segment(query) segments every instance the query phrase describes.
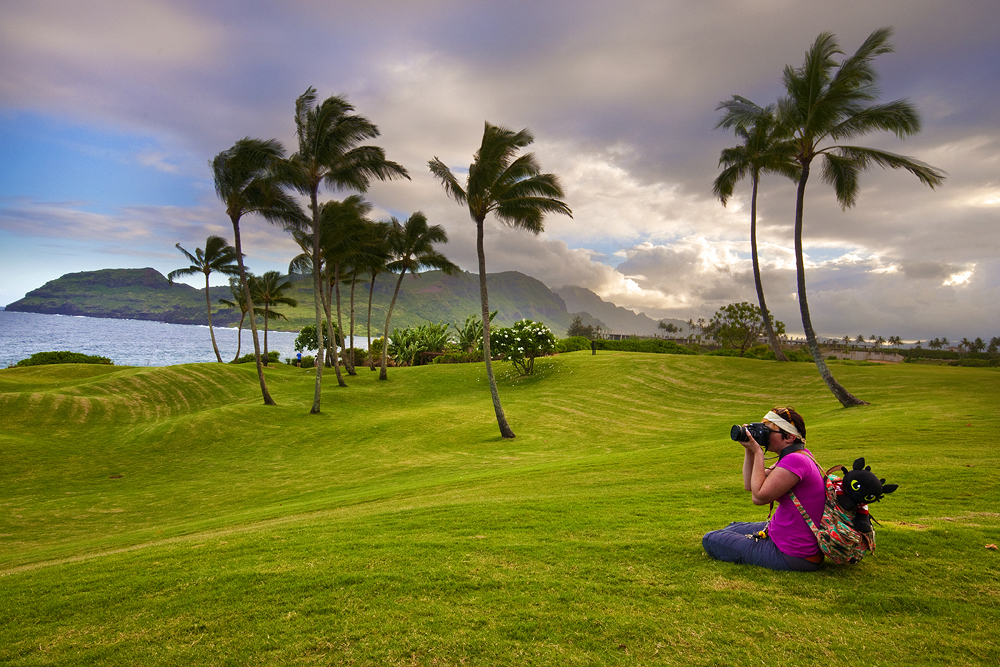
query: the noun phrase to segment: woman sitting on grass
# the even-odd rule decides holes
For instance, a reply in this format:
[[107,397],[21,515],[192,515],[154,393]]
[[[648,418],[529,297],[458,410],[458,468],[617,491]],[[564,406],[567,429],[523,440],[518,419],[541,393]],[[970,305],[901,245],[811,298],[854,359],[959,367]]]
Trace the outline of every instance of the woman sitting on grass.
[[[761,420],[770,430],[767,442],[760,446],[747,430],[747,440],[739,443],[745,448],[743,468],[744,488],[750,491],[754,505],[767,505],[777,501],[778,508],[769,522],[734,522],[725,528],[707,533],[703,538],[703,547],[709,556],[720,561],[757,565],[775,570],[812,571],[819,569],[824,559],[816,538],[787,492],[792,491],[817,526],[822,518],[825,504],[825,484],[822,473],[805,446],[805,426],[803,418],[792,408],[774,408]],[[778,461],[767,469],[764,463],[765,450],[778,455]]]

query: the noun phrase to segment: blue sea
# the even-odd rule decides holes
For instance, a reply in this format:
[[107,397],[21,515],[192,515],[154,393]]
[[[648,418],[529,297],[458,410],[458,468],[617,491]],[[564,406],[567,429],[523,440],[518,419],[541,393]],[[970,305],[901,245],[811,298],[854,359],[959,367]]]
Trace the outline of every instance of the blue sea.
[[[12,312],[0,310],[0,369],[5,368],[37,352],[52,351],[68,351],[107,357],[117,366],[164,366],[187,363],[216,361],[208,326],[169,324],[160,322]],[[294,343],[297,333],[268,331],[268,349],[280,351],[282,360],[295,357]],[[214,328],[222,360],[229,363],[237,352],[237,328]],[[240,356],[253,352],[253,342],[250,330],[244,326]],[[263,328],[258,332],[263,346]],[[357,346],[362,347],[366,341],[362,339]]]

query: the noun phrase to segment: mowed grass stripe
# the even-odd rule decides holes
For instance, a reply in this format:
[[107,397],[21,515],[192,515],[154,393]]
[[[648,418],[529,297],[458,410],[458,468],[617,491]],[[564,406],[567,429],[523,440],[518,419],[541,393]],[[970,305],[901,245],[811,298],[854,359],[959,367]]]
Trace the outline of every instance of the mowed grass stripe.
[[[849,659],[861,648],[870,664],[996,664],[999,578],[995,553],[983,547],[1000,536],[1000,461],[988,438],[1000,424],[995,407],[1000,375],[990,369],[834,366],[838,379],[874,405],[844,411],[829,394],[811,366],[707,357],[576,353],[539,361],[535,378],[520,378],[498,364],[501,395],[518,439],[499,439],[481,365],[390,369],[389,383],[364,368],[341,389],[328,373],[321,416],[308,415],[314,377],[305,369],[270,368],[267,379],[279,406],[261,406],[253,369],[210,364],[170,369],[123,369],[103,378],[58,371],[63,382],[0,372],[0,392],[71,395],[73,386],[111,402],[111,423],[93,418],[62,431],[22,415],[0,415],[0,662],[15,664],[339,664],[812,664]],[[701,554],[700,534],[734,519],[763,519],[767,510],[750,505],[738,474],[743,450],[727,438],[730,424],[758,419],[770,406],[794,404],[808,420],[810,446],[824,464],[847,463],[860,454],[901,489],[872,510],[882,522],[878,551],[858,567],[829,569],[806,576],[713,563]],[[148,374],[138,392],[102,391],[117,381]],[[170,403],[165,409],[128,407],[161,395]]]

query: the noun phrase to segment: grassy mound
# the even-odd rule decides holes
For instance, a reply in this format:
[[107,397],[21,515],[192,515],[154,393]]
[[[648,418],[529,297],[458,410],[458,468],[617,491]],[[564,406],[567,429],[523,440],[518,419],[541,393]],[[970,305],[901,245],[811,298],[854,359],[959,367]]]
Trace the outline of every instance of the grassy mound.
[[[501,397],[517,439],[499,439],[482,363],[391,369],[388,383],[364,367],[341,389],[328,377],[321,416],[311,415],[313,371],[277,365],[266,372],[277,407],[262,406],[253,365],[198,364],[160,368],[66,365],[0,370],[0,664],[548,664],[804,665],[863,658],[869,665],[998,663],[1000,560],[984,545],[1000,542],[1000,454],[994,445],[1000,376],[996,370],[915,365],[837,366],[838,380],[874,405],[845,410],[831,397],[811,366],[745,359],[586,350],[538,360],[534,376],[522,379],[498,364]],[[878,550],[857,567],[827,568],[815,574],[779,573],[710,561],[701,551],[700,536],[733,520],[763,520],[768,510],[752,506],[740,480],[741,448],[727,439],[730,424],[758,419],[769,407],[791,403],[806,416],[810,447],[825,466],[862,457],[901,489],[871,509],[879,521]]]

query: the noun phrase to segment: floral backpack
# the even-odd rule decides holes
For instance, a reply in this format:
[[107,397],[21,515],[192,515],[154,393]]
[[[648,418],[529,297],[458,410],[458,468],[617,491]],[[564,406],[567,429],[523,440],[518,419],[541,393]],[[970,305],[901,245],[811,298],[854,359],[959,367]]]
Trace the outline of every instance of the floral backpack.
[[826,495],[824,511],[819,527],[814,523],[799,500],[789,490],[788,495],[799,510],[805,521],[816,537],[826,560],[834,564],[855,564],[861,561],[866,552],[875,551],[875,537],[873,529],[868,532],[861,532],[854,527],[854,512],[845,511],[837,502],[838,479],[830,473],[844,467],[836,466],[825,472]]
[[[855,564],[861,561],[865,553],[875,551],[875,539],[867,504],[877,502],[898,488],[898,484],[885,484],[885,479],[878,478],[865,463],[865,458],[857,458],[850,472],[845,466],[836,466],[823,473],[826,489],[824,512],[819,527],[815,525],[800,502],[790,490],[788,494],[800,512],[806,523],[813,532],[826,559],[835,564]],[[831,474],[838,469],[844,473],[843,480]],[[809,453],[809,455],[822,473],[822,468]]]

